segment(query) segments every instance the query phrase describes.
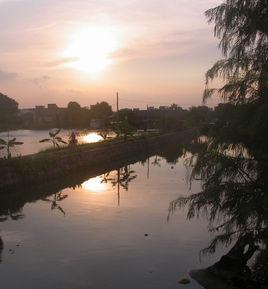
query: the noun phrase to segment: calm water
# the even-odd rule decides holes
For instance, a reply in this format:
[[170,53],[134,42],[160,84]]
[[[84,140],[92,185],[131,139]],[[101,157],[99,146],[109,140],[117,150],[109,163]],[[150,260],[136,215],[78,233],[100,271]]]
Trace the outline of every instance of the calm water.
[[[54,130],[15,130],[17,131],[3,132],[0,133],[0,138],[8,139],[8,133],[10,139],[15,138],[19,141],[25,144],[16,146],[10,150],[13,156],[25,155],[37,153],[48,148],[52,147],[51,143],[39,143],[40,140],[47,138],[49,138],[49,132]],[[79,130],[62,130],[59,134],[60,137],[67,142],[68,142],[69,137],[73,131],[76,133],[78,142],[81,143],[92,143],[97,142],[102,140],[102,137],[95,131]],[[4,154],[4,151],[0,151],[0,153]]]
[[[167,163],[166,159],[151,157],[148,162],[135,164],[121,169],[118,178],[118,171],[113,171],[108,174],[89,179],[76,188],[68,188],[32,203],[27,201],[19,213],[12,213],[13,221],[10,215],[6,221],[3,213],[0,234],[4,244],[0,269],[1,289],[102,289],[149,289],[202,288],[192,280],[190,285],[177,285],[177,279],[182,276],[187,276],[187,272],[192,269],[205,267],[214,262],[219,256],[215,255],[199,260],[199,250],[207,245],[211,236],[208,233],[206,220],[198,220],[186,221],[187,210],[178,210],[167,223],[169,203],[179,196],[197,192],[200,184],[194,183],[190,192],[186,183],[186,171],[183,164],[184,159],[180,158],[176,165]],[[1,212],[6,211],[6,215],[10,214],[8,207],[3,209],[0,204]]]

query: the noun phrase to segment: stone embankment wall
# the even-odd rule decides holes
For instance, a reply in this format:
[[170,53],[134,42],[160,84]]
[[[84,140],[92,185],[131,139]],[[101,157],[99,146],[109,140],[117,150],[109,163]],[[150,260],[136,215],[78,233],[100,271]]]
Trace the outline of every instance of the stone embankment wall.
[[0,192],[4,191],[8,188],[15,186],[26,186],[37,183],[40,184],[50,182],[58,178],[64,178],[83,170],[95,170],[109,168],[118,163],[129,160],[134,156],[143,156],[155,153],[161,149],[166,147],[172,142],[181,142],[182,138],[187,137],[184,131],[179,133],[173,133],[150,137],[146,137],[125,142],[112,143],[108,143],[99,147],[92,148],[85,146],[78,150],[67,149],[63,152],[59,151],[50,152],[17,158],[11,160],[7,160],[0,163]]

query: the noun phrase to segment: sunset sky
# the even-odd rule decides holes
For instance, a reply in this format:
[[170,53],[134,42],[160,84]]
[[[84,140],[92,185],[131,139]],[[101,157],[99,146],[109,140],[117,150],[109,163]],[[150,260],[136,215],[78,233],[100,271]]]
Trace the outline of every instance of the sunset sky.
[[60,106],[66,106],[69,101],[74,100],[85,106],[103,100],[107,101],[114,106],[116,91],[120,92],[120,107],[138,107],[166,105],[174,103],[184,106],[197,105],[201,104],[205,72],[220,56],[218,49],[218,40],[213,37],[213,26],[207,24],[204,11],[218,4],[220,0],[52,0],[0,0],[0,92],[16,99],[19,103],[21,108],[50,103],[56,103]]

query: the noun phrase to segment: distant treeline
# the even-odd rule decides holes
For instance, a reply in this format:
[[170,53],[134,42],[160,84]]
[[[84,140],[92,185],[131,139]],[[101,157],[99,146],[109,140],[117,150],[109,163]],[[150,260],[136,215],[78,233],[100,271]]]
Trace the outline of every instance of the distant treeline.
[[[129,109],[123,109],[119,110],[118,114],[113,112],[111,106],[106,102],[101,102],[89,107],[82,107],[75,101],[70,102],[66,108],[60,108],[55,105],[49,105],[47,108],[38,106],[36,108],[27,110],[19,110],[17,101],[5,95],[0,93],[0,130],[14,129],[49,128],[55,127],[68,128],[90,128],[92,119],[102,121],[98,124],[103,128],[108,128],[114,122],[127,120],[130,125],[136,129],[159,129],[167,131],[171,131],[192,128],[196,128],[202,133],[216,126],[227,129],[230,121],[234,122],[236,120],[240,123],[240,118],[246,117],[249,113],[258,115],[262,112],[255,112],[254,107],[240,104],[236,105],[228,103],[226,104],[220,104],[214,108],[210,108],[206,106],[191,107],[186,110],[174,104],[168,107],[164,107],[157,109],[155,108],[147,110]],[[247,134],[250,127],[251,123],[247,128]],[[255,123],[254,127],[259,127]],[[251,112],[247,111],[251,108]]]
[[88,128],[92,119],[101,119],[105,125],[113,113],[112,108],[107,102],[103,102],[97,103],[88,107],[81,107],[80,104],[74,101],[70,102],[66,108],[61,108],[54,104],[49,104],[48,107],[40,106],[30,109],[25,109],[19,110],[17,102],[11,98],[5,95],[0,93],[0,130],[13,129],[18,129],[23,128],[28,129],[37,128],[35,129],[44,128],[60,127],[63,128]]

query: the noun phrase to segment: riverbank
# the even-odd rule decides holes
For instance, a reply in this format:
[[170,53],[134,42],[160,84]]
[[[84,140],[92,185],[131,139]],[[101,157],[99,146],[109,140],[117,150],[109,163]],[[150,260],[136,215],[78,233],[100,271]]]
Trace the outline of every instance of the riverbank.
[[191,134],[189,131],[170,133],[162,135],[142,137],[129,140],[125,142],[121,140],[108,142],[101,142],[97,144],[91,144],[78,146],[74,148],[68,148],[43,152],[38,154],[16,158],[9,160],[0,160],[0,173],[1,177],[0,184],[0,192],[5,192],[16,187],[20,187],[42,183],[47,183],[62,178],[69,178],[72,174],[84,171],[91,171],[110,168],[123,161],[127,161],[135,156],[140,156],[156,152],[167,146],[172,142],[181,142],[190,138]]

